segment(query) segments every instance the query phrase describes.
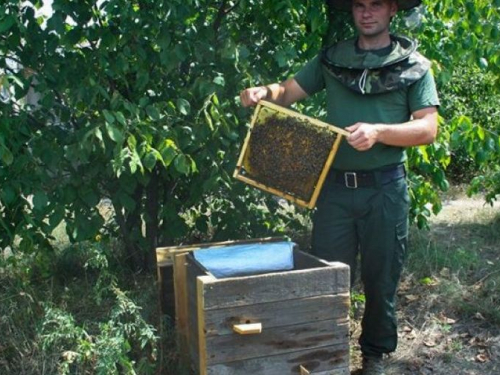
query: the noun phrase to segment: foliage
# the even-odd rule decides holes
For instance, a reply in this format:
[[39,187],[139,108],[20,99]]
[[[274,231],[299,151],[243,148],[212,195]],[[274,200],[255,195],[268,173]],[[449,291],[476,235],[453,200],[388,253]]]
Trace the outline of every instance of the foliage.
[[[276,78],[290,69],[293,59],[318,44],[315,34],[303,33],[308,27],[315,32],[322,14],[303,5],[290,9],[283,1],[261,9],[251,2],[239,4],[229,2],[151,1],[131,2],[120,0],[77,2],[57,0],[53,2],[54,13],[46,19],[37,15],[38,2],[8,1],[1,10],[0,22],[2,33],[0,48],[3,93],[0,145],[1,153],[0,181],[2,185],[0,223],[6,235],[0,238],[0,247],[14,244],[19,238],[18,248],[29,253],[36,245],[50,250],[49,235],[64,220],[70,240],[77,242],[91,239],[104,230],[120,235],[126,246],[131,265],[141,269],[154,265],[153,250],[157,243],[167,244],[182,240],[189,230],[181,215],[196,206],[200,212],[193,226],[205,233],[211,223],[215,238],[256,236],[269,231],[272,215],[251,208],[266,205],[261,195],[230,181],[238,150],[238,141],[246,130],[242,124],[249,114],[233,100],[240,87]],[[106,223],[97,207],[103,201],[113,205],[116,223]],[[262,34],[272,16],[276,29],[287,29],[286,33]],[[288,39],[297,40],[297,47],[288,46]],[[295,20],[295,26],[290,28],[289,19]]]
[[[250,112],[238,106],[237,94],[243,87],[282,80],[295,72],[323,46],[353,33],[347,16],[327,8],[321,0],[260,2],[254,0],[228,1],[127,1],[121,0],[89,1],[54,0],[52,15],[44,17],[36,13],[42,2],[7,0],[0,11],[0,83],[2,90],[0,132],[0,225],[4,234],[0,238],[0,247],[14,246],[27,254],[42,248],[51,253],[51,232],[64,220],[69,238],[75,242],[90,240],[100,233],[118,235],[123,239],[131,267],[153,268],[155,245],[183,242],[194,231],[203,239],[243,238],[271,234],[280,221],[275,214],[278,205],[269,198],[230,179]],[[427,2],[427,6],[395,20],[395,29],[419,38],[422,52],[431,59],[440,90],[448,86],[459,61],[498,75],[500,63],[498,55],[499,1],[444,0]],[[440,211],[439,190],[447,190],[445,170],[450,163],[450,147],[462,141],[470,157],[483,164],[494,159],[500,147],[498,137],[491,136],[477,120],[444,104],[441,136],[435,145],[413,148],[409,153],[410,180],[413,200],[412,215],[422,227],[431,213]],[[476,188],[490,188],[492,200],[498,192],[498,170],[476,181]],[[310,115],[322,117],[322,96],[318,96],[296,107]],[[113,206],[114,220],[106,221],[98,208],[103,203]],[[491,89],[498,92],[497,82]]]
[[[0,368],[3,373],[116,374],[145,374],[154,373],[158,360],[159,340],[157,331],[151,324],[152,317],[148,316],[152,311],[144,312],[137,303],[142,301],[139,297],[124,289],[132,286],[141,290],[141,295],[150,298],[155,285],[149,277],[145,282],[149,291],[130,282],[130,275],[124,275],[111,265],[112,257],[106,250],[111,244],[88,243],[87,259],[78,258],[71,264],[84,268],[84,273],[80,275],[78,270],[69,281],[55,276],[48,278],[41,277],[33,278],[33,272],[24,271],[39,265],[34,257],[11,255],[6,258],[0,257],[1,313],[0,328],[4,338],[0,347]],[[62,251],[54,257],[58,264],[65,255]],[[68,276],[72,270],[66,270]]]

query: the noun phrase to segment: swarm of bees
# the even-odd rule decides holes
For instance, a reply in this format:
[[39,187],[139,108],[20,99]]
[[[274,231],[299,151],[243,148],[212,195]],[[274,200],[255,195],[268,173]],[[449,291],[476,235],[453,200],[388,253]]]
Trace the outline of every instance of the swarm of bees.
[[253,127],[248,146],[248,151],[245,168],[248,176],[267,186],[272,187],[300,199],[307,201],[311,198],[314,189],[337,135],[334,131],[313,125],[303,120],[289,116],[280,116],[276,114],[272,114],[263,118],[258,118]]

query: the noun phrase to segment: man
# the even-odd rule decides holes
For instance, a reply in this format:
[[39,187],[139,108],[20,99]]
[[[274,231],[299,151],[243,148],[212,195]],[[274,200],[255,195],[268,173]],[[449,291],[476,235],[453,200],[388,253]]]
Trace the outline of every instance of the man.
[[416,51],[416,44],[407,38],[392,36],[389,31],[390,20],[399,10],[407,10],[420,4],[421,0],[330,0],[334,9],[351,11],[358,34],[356,38],[341,42],[326,49],[302,68],[295,77],[278,84],[249,88],[240,93],[242,106],[252,106],[265,99],[286,107],[325,88],[327,92],[327,121],[350,132],[346,142],[342,143],[319,198],[313,220],[312,252],[319,257],[332,261],[340,261],[350,265],[352,282],[356,269],[356,257],[360,254],[360,268],[366,299],[360,342],[363,358],[363,375],[384,375],[383,354],[393,352],[397,344],[397,325],[395,313],[395,296],[407,247],[409,197],[405,177],[405,147],[433,143],[437,133],[437,107],[439,103],[433,78],[429,70],[431,63]]

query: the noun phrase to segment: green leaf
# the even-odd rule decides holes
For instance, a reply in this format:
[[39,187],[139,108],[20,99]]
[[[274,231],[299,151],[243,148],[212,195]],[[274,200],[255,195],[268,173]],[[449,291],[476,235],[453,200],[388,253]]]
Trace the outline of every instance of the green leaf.
[[479,66],[484,69],[487,69],[489,65],[487,60],[483,57],[479,59]]
[[120,203],[123,207],[129,211],[134,211],[136,207],[136,203],[131,196],[127,194],[123,191],[119,191],[118,194],[118,198]]
[[156,164],[157,160],[157,156],[154,152],[150,151],[152,152],[147,153],[143,161],[144,167],[150,171],[152,171]]
[[6,33],[16,22],[15,16],[9,15],[7,17],[3,18],[0,22],[0,34]]
[[106,128],[109,138],[113,141],[118,144],[122,143],[124,139],[124,135],[123,134],[117,127],[112,124],[107,122],[106,124]]
[[132,134],[131,133],[127,139],[127,143],[129,147],[131,150],[136,148],[137,146],[137,142],[136,137]]
[[176,144],[172,140],[168,139],[164,141],[164,143],[160,149],[160,153],[162,157],[163,161],[163,164],[167,167],[171,164],[174,159],[178,154],[178,152]]
[[161,119],[160,114],[158,110],[155,106],[151,105],[148,105],[146,108],[146,112],[149,117],[152,121],[157,121]]
[[115,118],[113,114],[109,111],[107,110],[103,110],[102,112],[104,116],[107,123],[112,124],[115,122]]
[[50,215],[49,220],[49,226],[51,230],[55,229],[62,221],[64,218],[65,214],[65,210],[63,206],[62,205],[58,205],[52,214]]
[[126,126],[126,120],[123,114],[123,113],[118,111],[118,112],[115,113],[115,116],[119,123],[123,125],[124,126]]
[[12,164],[14,160],[14,157],[12,153],[9,149],[5,147],[0,145],[0,151],[1,159],[4,164],[8,166]]
[[190,170],[190,164],[187,157],[183,154],[179,154],[174,160],[174,165],[177,171],[182,174],[187,175],[189,174]]
[[190,112],[191,107],[189,102],[186,100],[182,98],[178,98],[176,103],[177,107],[181,114],[186,115],[188,115]]
[[14,202],[17,196],[14,189],[10,186],[6,186],[1,189],[0,190],[0,196],[5,204],[8,205]]
[[86,205],[90,208],[97,206],[100,200],[98,194],[91,188],[87,186],[83,187],[78,190],[78,194],[79,196]]
[[33,197],[33,205],[35,210],[40,210],[46,207],[48,203],[48,198],[46,193],[42,191],[36,191]]
[[214,78],[213,82],[218,85],[221,86],[225,86],[225,80],[223,76],[218,76]]

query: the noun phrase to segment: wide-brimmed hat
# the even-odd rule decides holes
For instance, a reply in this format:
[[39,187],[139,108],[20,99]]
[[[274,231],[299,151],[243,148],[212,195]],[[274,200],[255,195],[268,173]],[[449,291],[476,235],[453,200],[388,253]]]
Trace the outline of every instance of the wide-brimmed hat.
[[[328,1],[333,7],[335,9],[343,11],[351,11],[351,7],[352,1],[350,0],[328,0]],[[421,4],[423,0],[397,0],[399,10],[408,10],[413,8]]]

